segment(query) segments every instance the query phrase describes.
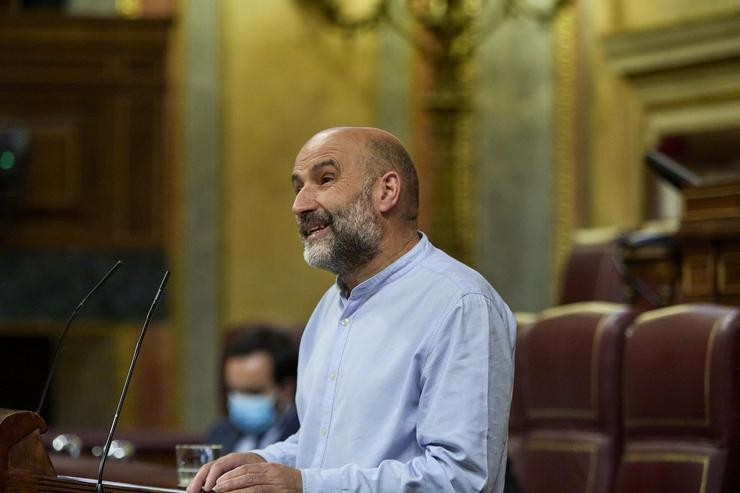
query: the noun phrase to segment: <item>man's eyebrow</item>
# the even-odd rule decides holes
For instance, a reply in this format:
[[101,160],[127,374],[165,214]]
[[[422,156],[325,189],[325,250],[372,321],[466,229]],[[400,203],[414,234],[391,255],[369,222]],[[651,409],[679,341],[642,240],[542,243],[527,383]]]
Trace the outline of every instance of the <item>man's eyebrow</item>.
[[[333,167],[339,169],[340,167],[337,161],[333,159],[328,159],[312,164],[309,170],[309,173],[317,173],[321,169],[327,167]],[[302,181],[296,172],[291,175],[291,180],[294,184]]]

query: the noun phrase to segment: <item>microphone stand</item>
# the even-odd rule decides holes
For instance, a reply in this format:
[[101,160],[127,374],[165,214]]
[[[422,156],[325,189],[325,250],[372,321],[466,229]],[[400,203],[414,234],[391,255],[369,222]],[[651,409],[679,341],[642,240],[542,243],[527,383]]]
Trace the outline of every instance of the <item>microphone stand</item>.
[[96,488],[96,493],[104,493],[103,478],[104,468],[121,411],[128,389],[136,362],[138,358],[144,337],[151,319],[153,313],[159,301],[164,288],[169,277],[169,271],[166,271],[164,275],[147,314],[138,339],[135,348],[131,363],[126,376],[122,392],[119,399],[111,426],[103,451],[99,467],[98,478]]
[[41,410],[45,401],[63,343],[64,340],[73,320],[91,296],[94,293],[103,285],[120,266],[122,263],[119,259],[88,293],[72,312],[57,342],[51,364],[38,406],[36,412],[37,414],[41,415]]

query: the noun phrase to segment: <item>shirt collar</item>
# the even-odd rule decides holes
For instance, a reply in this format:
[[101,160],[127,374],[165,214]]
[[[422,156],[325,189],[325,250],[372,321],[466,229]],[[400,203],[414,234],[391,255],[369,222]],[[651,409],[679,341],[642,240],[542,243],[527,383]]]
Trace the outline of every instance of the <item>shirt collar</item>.
[[414,247],[377,274],[357,285],[351,292],[348,299],[344,296],[338,282],[337,287],[340,293],[340,298],[342,302],[352,301],[353,302],[362,302],[377,292],[386,284],[394,280],[402,275],[430,252],[433,247],[424,233],[419,230],[420,240]]

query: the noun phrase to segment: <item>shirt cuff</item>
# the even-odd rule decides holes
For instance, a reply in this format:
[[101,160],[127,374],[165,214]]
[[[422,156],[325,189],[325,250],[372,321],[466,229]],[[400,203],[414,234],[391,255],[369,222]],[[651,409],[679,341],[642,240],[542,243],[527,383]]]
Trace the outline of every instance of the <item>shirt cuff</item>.
[[303,493],[322,493],[326,492],[333,493],[342,493],[342,477],[341,470],[337,469],[323,469],[312,468],[310,469],[300,469],[302,479]]

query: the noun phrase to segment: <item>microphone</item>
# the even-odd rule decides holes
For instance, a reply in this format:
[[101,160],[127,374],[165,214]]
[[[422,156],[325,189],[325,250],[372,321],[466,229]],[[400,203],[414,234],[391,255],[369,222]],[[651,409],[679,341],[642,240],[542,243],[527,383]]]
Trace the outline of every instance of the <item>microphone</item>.
[[625,261],[624,252],[629,249],[661,242],[667,240],[667,237],[659,237],[661,240],[651,238],[643,240],[631,241],[627,235],[621,235],[617,242],[617,249],[612,256],[611,260],[621,279],[631,288],[651,305],[652,308],[657,308],[665,306],[666,304],[655,291],[651,288],[643,281],[630,272]]
[[51,365],[47,377],[41,396],[36,412],[37,414],[41,415],[41,410],[45,401],[63,343],[63,342],[70,327],[77,314],[85,304],[90,297],[105,283],[120,266],[122,263],[119,259],[88,293],[72,312],[57,342]]
[[96,487],[96,493],[104,493],[103,480],[104,469],[107,458],[120,414],[128,389],[135,365],[139,355],[142,343],[153,313],[160,299],[161,295],[169,277],[170,272],[167,270],[164,275],[147,314],[135,347],[133,356],[115,412],[112,424],[103,450],[99,468],[98,477]]
[[698,175],[661,152],[655,151],[650,151],[645,156],[645,160],[649,167],[674,187],[678,189],[682,189],[688,186],[698,186],[702,184],[702,179]]

